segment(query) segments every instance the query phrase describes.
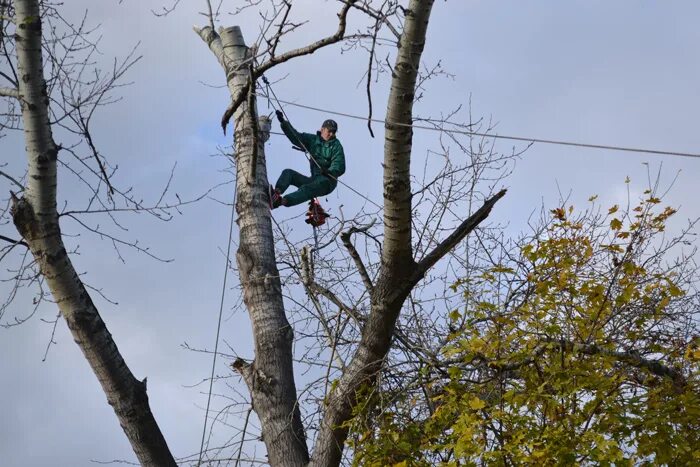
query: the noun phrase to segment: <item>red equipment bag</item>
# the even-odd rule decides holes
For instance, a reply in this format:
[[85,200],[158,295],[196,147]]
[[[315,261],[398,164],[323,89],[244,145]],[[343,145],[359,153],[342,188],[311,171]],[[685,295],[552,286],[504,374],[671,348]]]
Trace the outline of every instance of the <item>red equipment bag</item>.
[[309,208],[306,214],[307,217],[305,221],[308,225],[309,224],[314,227],[318,227],[325,223],[326,218],[331,216],[322,208],[318,199],[314,198],[309,203]]

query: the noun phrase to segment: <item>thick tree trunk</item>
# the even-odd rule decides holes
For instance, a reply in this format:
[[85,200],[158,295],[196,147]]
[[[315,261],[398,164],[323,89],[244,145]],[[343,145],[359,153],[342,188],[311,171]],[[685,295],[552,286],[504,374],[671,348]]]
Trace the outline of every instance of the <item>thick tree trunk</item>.
[[[266,445],[270,464],[274,466],[302,466],[308,463],[309,457],[298,405],[294,379],[292,353],[293,331],[286,317],[283,304],[281,284],[276,263],[270,213],[267,197],[267,180],[263,138],[255,138],[255,100],[252,99],[237,108],[233,116],[237,181],[237,203],[236,208],[240,233],[237,257],[245,303],[251,319],[255,344],[255,359],[251,364],[239,359],[234,366],[243,375],[252,397],[253,407],[261,422],[263,439]],[[194,29],[208,45],[224,68],[232,100],[249,84],[249,65],[245,62],[249,55],[239,28],[235,27],[220,30],[220,37],[210,28]],[[252,163],[255,163],[255,179],[250,178]]]
[[365,386],[372,386],[390,347],[396,321],[402,306],[411,288],[411,272],[416,266],[412,255],[411,232],[411,203],[410,160],[412,145],[412,112],[417,74],[424,46],[433,0],[411,0],[405,14],[405,22],[399,45],[387,108],[384,160],[384,240],[381,271],[373,290],[371,312],[363,331],[358,350],[330,397],[328,407],[324,416],[310,465],[315,467],[339,465],[348,432],[346,423],[352,416],[352,412],[357,403],[358,391]]
[[53,140],[48,114],[48,98],[43,73],[40,12],[37,0],[15,0],[17,28],[16,43],[20,76],[19,89],[28,163],[28,180],[23,199],[13,199],[13,221],[28,245],[76,342],[80,347],[96,375],[126,434],[141,464],[152,466],[172,466],[176,465],[149,407],[145,381],[138,381],[129,370],[84,286],[73,267],[63,244],[56,209],[56,164],[58,149]]

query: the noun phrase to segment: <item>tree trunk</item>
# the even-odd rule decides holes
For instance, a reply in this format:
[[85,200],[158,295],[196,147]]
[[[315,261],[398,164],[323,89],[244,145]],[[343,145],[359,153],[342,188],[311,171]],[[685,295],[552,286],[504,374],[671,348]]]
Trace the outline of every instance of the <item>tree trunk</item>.
[[[255,101],[253,97],[237,108],[233,116],[237,183],[237,211],[239,230],[239,247],[236,255],[245,303],[251,319],[255,344],[255,359],[251,364],[240,359],[233,365],[242,374],[252,396],[253,408],[261,422],[263,436],[271,466],[302,466],[308,463],[309,458],[305,435],[300,416],[294,379],[292,353],[293,331],[286,317],[283,303],[281,284],[276,262],[270,212],[267,196],[267,180],[263,138],[257,138]],[[249,84],[250,74],[247,59],[250,53],[243,40],[239,27],[220,29],[220,37],[209,27],[195,30],[208,45],[224,68],[232,100]],[[255,178],[251,179],[251,166],[255,164]]]
[[72,264],[62,241],[56,206],[56,165],[58,148],[53,139],[48,116],[49,101],[43,74],[41,15],[38,0],[15,0],[17,30],[16,41],[18,65],[20,75],[19,86],[28,168],[27,185],[22,199],[13,198],[13,221],[28,245],[74,338],[94,371],[127,436],[141,465],[158,466],[172,466],[176,464],[149,407],[145,381],[138,381],[129,370]]
[[330,397],[310,464],[315,467],[339,465],[348,432],[346,422],[351,419],[353,409],[357,403],[358,390],[375,385],[376,377],[389,350],[396,321],[404,301],[411,289],[411,273],[415,266],[412,253],[411,234],[411,201],[410,160],[412,145],[412,112],[417,74],[424,46],[433,0],[411,0],[405,12],[405,22],[398,49],[387,108],[384,160],[384,239],[381,270],[372,294],[370,315],[362,333],[361,341],[357,351]]

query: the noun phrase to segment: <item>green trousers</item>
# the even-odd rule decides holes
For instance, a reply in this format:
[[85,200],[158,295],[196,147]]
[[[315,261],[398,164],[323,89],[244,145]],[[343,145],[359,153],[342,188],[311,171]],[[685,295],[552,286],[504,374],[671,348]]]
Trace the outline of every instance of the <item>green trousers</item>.
[[286,202],[286,206],[291,207],[309,201],[313,198],[329,194],[337,187],[337,181],[329,177],[322,175],[317,175],[310,177],[301,174],[291,169],[285,169],[282,172],[275,185],[276,189],[283,193],[287,190],[290,185],[297,187],[298,190],[284,196]]

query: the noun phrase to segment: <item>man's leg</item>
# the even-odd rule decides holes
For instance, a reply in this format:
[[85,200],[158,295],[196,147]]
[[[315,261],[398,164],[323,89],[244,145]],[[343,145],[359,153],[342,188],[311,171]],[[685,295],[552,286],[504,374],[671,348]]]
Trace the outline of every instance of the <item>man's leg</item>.
[[282,171],[282,172],[275,185],[275,189],[277,189],[280,193],[284,193],[288,188],[291,185],[298,187],[311,183],[313,180],[312,178],[305,176],[291,169],[286,169]]
[[311,182],[301,185],[297,191],[293,192],[288,195],[284,196],[284,205],[288,207],[294,206],[302,203],[307,202],[316,197],[322,196],[331,193],[337,185],[337,182],[326,177],[318,176],[312,179],[305,177]]

